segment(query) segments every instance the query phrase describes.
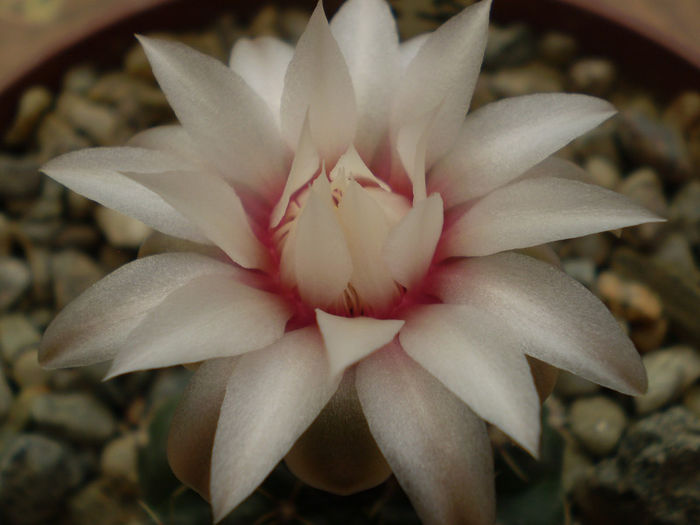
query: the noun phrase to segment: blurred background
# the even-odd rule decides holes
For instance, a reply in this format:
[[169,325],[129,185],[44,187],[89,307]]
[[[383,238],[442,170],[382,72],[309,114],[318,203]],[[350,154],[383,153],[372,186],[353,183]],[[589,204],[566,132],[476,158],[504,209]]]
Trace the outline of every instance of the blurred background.
[[[38,173],[41,164],[59,154],[86,147],[120,145],[137,131],[175,119],[132,35],[136,31],[180,40],[223,61],[240,36],[274,35],[294,43],[304,28],[314,1],[170,0],[0,0],[0,523],[9,525],[78,524],[210,524],[209,506],[172,477],[164,454],[170,416],[191,373],[182,368],[140,373],[102,382],[105,366],[47,372],[37,365],[37,347],[43,330],[60,309],[98,279],[136,257],[141,243],[153,233],[147,227],[64,189]],[[582,92],[609,99],[621,113],[557,154],[584,166],[593,182],[625,194],[670,220],[627,230],[619,237],[606,233],[555,244],[564,269],[604,301],[633,340],[647,367],[651,387],[644,397],[630,399],[564,373],[543,412],[543,457],[539,463],[526,456],[496,429],[490,429],[496,457],[500,525],[686,525],[700,520],[700,0],[495,0],[484,67],[472,103],[473,109],[503,97],[550,91]],[[281,464],[259,490],[224,522],[230,524],[296,523],[307,524],[410,524],[419,522],[394,479],[370,491],[341,499],[302,485]],[[472,2],[468,0],[392,0],[402,38],[430,30]],[[341,2],[325,1],[329,13]]]

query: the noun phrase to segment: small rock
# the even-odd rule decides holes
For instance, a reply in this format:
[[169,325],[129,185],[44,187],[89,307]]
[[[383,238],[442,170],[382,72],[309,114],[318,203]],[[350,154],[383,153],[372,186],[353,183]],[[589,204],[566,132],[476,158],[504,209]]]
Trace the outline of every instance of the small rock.
[[680,396],[696,379],[700,378],[700,354],[694,348],[687,346],[675,346],[646,354],[643,358],[643,362],[647,371],[648,379],[648,389],[645,394],[634,399],[635,406],[638,413],[646,414],[654,411]]
[[2,423],[7,416],[11,408],[13,399],[13,395],[11,390],[7,382],[5,375],[4,368],[0,362],[0,423]]
[[498,69],[504,67],[521,66],[534,58],[535,54],[535,39],[532,31],[528,26],[521,24],[513,24],[506,27],[499,27],[492,24],[489,28],[489,32],[484,60],[484,67],[487,69]]
[[28,262],[30,267],[32,283],[32,299],[39,303],[45,303],[50,301],[52,297],[51,282],[50,257],[50,253],[48,249],[35,245],[31,245],[26,253]]
[[573,440],[569,440],[564,448],[562,460],[562,468],[561,479],[562,487],[567,494],[575,490],[578,484],[590,477],[591,473],[593,469],[593,465],[591,461]]
[[0,312],[5,311],[23,296],[30,286],[31,280],[31,273],[29,268],[25,262],[18,258],[6,256],[0,256]]
[[102,451],[100,463],[102,474],[107,477],[112,479],[125,481],[135,486],[138,482],[138,468],[137,463],[139,447],[146,438],[142,437],[135,433],[130,433],[117,437],[106,444]]
[[560,255],[563,257],[570,257],[574,256],[592,260],[598,267],[607,262],[611,251],[612,242],[610,235],[598,234],[592,234],[570,240],[566,242],[565,247]]
[[562,261],[562,265],[565,272],[575,279],[583,284],[590,289],[594,287],[596,278],[596,267],[593,260],[588,258],[575,258],[573,259],[567,259]]
[[95,211],[95,218],[98,225],[111,245],[120,248],[129,248],[136,249],[143,243],[151,231],[149,227],[134,218],[124,215],[111,209],[99,206]]
[[36,425],[58,435],[79,443],[101,443],[108,439],[114,432],[116,428],[115,420],[111,412],[101,403],[86,393],[63,394],[59,393],[47,393],[36,398],[31,408],[31,416]]
[[598,293],[616,316],[632,322],[647,322],[656,320],[661,318],[663,307],[659,297],[645,286],[637,282],[622,280],[615,272],[607,271],[600,274],[597,284]]
[[[668,209],[661,181],[657,173],[652,168],[640,168],[627,176],[618,187],[619,192],[637,202],[658,215],[665,218],[668,214]],[[664,223],[657,222],[644,224],[633,228],[624,229],[625,239],[636,245],[651,245],[656,241],[665,227]]]
[[596,466],[592,476],[578,485],[575,494],[577,504],[584,514],[585,522],[600,525],[685,525],[698,522],[700,513],[700,420],[684,408],[676,407],[664,412],[652,415],[630,426],[620,443],[616,457],[602,462]]
[[65,92],[59,96],[57,103],[57,113],[64,118],[78,130],[84,133],[100,145],[109,145],[116,144],[122,141],[123,136],[120,132],[121,123],[116,112],[107,107],[95,103],[72,92]]
[[625,111],[619,116],[618,136],[625,153],[635,162],[641,165],[649,165],[656,169],[670,180],[674,182],[684,181],[689,177],[692,171],[689,152],[681,133],[657,119],[653,119],[638,111]]
[[696,417],[700,418],[700,384],[690,387],[686,392],[683,399],[683,403],[687,409],[696,415]]
[[100,279],[103,275],[102,271],[92,259],[83,253],[71,250],[66,250],[53,256],[51,263],[54,285],[54,296],[57,309],[61,309],[72,300],[82,293],[86,289]]
[[626,426],[627,419],[621,407],[611,400],[602,396],[579,399],[571,404],[569,419],[572,432],[583,446],[590,452],[598,456],[604,456],[610,453],[615,449]]
[[96,71],[92,66],[84,65],[80,65],[67,70],[69,71],[63,75],[63,90],[79,95],[86,95],[98,79],[98,75]]
[[304,31],[308,22],[308,12],[294,8],[284,9],[279,16],[277,25],[282,38],[290,42],[297,42]]
[[26,90],[22,95],[19,102],[16,116],[14,121],[5,135],[5,142],[11,146],[19,146],[28,142],[39,120],[52,104],[53,97],[50,91],[46,88],[42,86],[35,86]]
[[19,434],[10,441],[5,449],[0,462],[0,517],[14,525],[39,525],[49,523],[55,523],[54,519],[60,513],[67,494],[79,484],[84,476],[83,467],[72,452],[64,445],[50,438],[34,434]]
[[564,370],[560,370],[559,373],[555,389],[555,393],[560,396],[566,398],[579,397],[584,396],[598,392],[600,390],[600,386],[581,377]]
[[68,152],[87,148],[93,145],[88,139],[78,134],[68,121],[55,113],[51,113],[41,120],[37,133],[37,138],[40,150],[39,159],[41,163]]
[[14,362],[21,353],[36,346],[40,340],[40,334],[32,324],[27,317],[22,314],[10,314],[0,318],[0,349],[3,359],[8,363]]
[[668,107],[664,113],[663,117],[664,121],[684,133],[689,133],[695,127],[700,126],[700,92],[696,91],[688,91],[679,95]]
[[63,212],[63,196],[65,188],[52,179],[46,179],[43,184],[41,193],[39,197],[24,216],[25,222],[41,222],[41,223],[60,220]]
[[564,66],[573,60],[577,52],[578,46],[575,39],[570,35],[557,32],[547,32],[541,39],[538,45],[540,54],[545,61],[555,66]]
[[40,366],[38,360],[38,353],[37,349],[30,349],[21,353],[14,362],[12,366],[12,374],[15,381],[21,388],[33,386],[44,385],[48,383],[51,371],[45,369]]
[[492,78],[490,87],[496,96],[501,97],[510,97],[543,92],[562,92],[564,83],[562,74],[557,70],[545,64],[534,62],[528,65],[512,68],[503,69],[495,73]]
[[[31,408],[36,398],[46,393],[46,386],[32,386],[20,390],[15,397],[6,420],[3,427],[3,431],[18,432],[25,430],[28,426],[31,420]],[[0,440],[2,437],[2,433],[0,433]],[[0,450],[2,447],[0,443]]]
[[585,93],[601,97],[608,95],[614,86],[617,76],[616,68],[613,63],[609,60],[601,58],[586,58],[578,61],[573,64],[569,70],[568,75],[569,86],[571,91]]
[[673,225],[680,229],[688,239],[692,245],[696,245],[700,244],[700,181],[693,181],[688,183],[681,188],[672,200],[669,210],[669,218]]
[[620,172],[616,165],[606,157],[599,155],[594,155],[586,159],[585,166],[586,171],[590,174],[594,182],[599,185],[608,189],[614,190],[620,182],[621,178]]
[[581,136],[573,141],[570,146],[574,153],[578,157],[587,158],[594,155],[598,155],[606,158],[617,165],[621,165],[621,158],[617,143],[616,133],[617,135],[618,118],[612,118]]
[[112,482],[107,479],[99,479],[89,483],[74,495],[69,501],[68,520],[65,522],[74,525],[142,525],[153,522],[153,516],[148,515],[137,502],[133,494],[123,494],[118,492],[119,488],[115,488]]
[[67,224],[59,231],[53,240],[53,246],[58,249],[72,248],[83,249],[89,249],[98,245],[101,239],[99,233],[92,225],[84,224]]
[[628,334],[638,351],[642,354],[650,352],[659,348],[663,343],[667,334],[669,325],[668,319],[663,317],[658,319],[647,322],[637,323],[632,323]]
[[39,171],[39,163],[34,157],[23,157],[17,158],[5,155],[0,155],[0,198],[13,199],[25,198],[35,196],[39,190],[42,176]]
[[661,244],[654,253],[653,260],[662,265],[672,268],[676,271],[688,275],[697,279],[699,274],[693,256],[689,243],[685,236],[680,233],[672,233],[664,238]]

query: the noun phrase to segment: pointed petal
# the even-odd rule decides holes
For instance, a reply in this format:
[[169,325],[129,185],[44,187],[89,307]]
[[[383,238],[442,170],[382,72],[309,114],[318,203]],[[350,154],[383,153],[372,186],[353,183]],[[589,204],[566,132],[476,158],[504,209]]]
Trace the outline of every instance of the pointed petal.
[[509,182],[571,141],[614,115],[615,109],[606,101],[585,95],[558,94],[537,94],[505,99],[485,106],[467,116],[453,149],[434,167],[429,178],[429,188],[442,193],[447,208],[482,195]]
[[404,320],[389,320],[364,317],[354,317],[350,318],[331,315],[316,308],[316,318],[328,355],[331,375],[335,376],[389,342],[394,338],[404,324]]
[[650,222],[658,222],[663,220],[636,203],[621,195],[597,186],[555,177],[547,177],[522,180],[494,191],[477,202],[451,226],[444,236],[444,244],[440,249],[441,257],[460,256],[481,256],[614,229]]
[[338,177],[346,176],[358,181],[368,182],[376,185],[386,191],[391,191],[391,188],[383,181],[375,176],[362,159],[355,147],[352,144],[348,149],[339,159],[336,165],[330,173],[330,180],[333,181]]
[[285,75],[295,49],[288,44],[276,38],[270,37],[260,37],[255,39],[242,38],[238,39],[233,47],[229,63],[232,70],[241,76],[252,89],[267,103],[278,126],[280,125],[280,109]]
[[178,119],[190,135],[199,150],[216,165],[223,177],[246,185],[255,191],[263,193],[279,189],[285,174],[286,153],[271,111],[260,97],[234,72],[223,64],[180,43],[148,38],[141,36],[139,39],[151,64],[155,75]]
[[338,389],[313,423],[297,441],[285,458],[285,462],[294,475],[310,486],[339,495],[348,495],[377,486],[391,475],[391,470],[378,448],[371,434],[360,405],[355,387],[355,368],[349,368],[345,373]]
[[219,275],[233,278],[242,271],[210,258],[194,254],[174,253],[151,256],[134,261],[120,268],[95,284],[62,310],[45,331],[40,348],[40,360],[43,367],[55,368],[87,365],[112,359],[123,346],[129,334],[153,308],[172,292],[194,279],[206,275]]
[[338,45],[331,33],[323,9],[322,2],[319,1],[304,32],[298,41],[295,52],[286,74],[281,110],[281,118],[283,134],[290,146],[296,145],[299,139],[305,115],[309,110],[311,133],[317,151],[328,166],[332,166],[354,140],[357,119],[355,97],[349,71]]
[[482,418],[499,427],[536,457],[539,446],[539,400],[527,362],[521,348],[520,341],[509,332],[504,332],[497,319],[469,305],[436,304],[422,307],[410,312],[399,337],[402,346],[409,355],[459,397]]
[[391,101],[399,71],[399,46],[395,20],[387,3],[381,0],[352,0],[343,4],[331,21],[330,27],[347,64],[356,96],[358,120],[355,145],[363,159],[370,163],[387,132]]
[[426,185],[426,154],[431,131],[440,110],[441,106],[437,107],[423,115],[416,121],[405,125],[397,132],[396,147],[399,158],[412,184],[413,203],[425,199],[427,194]]
[[320,337],[315,329],[308,328],[288,333],[277,343],[265,349],[245,355],[239,359],[230,377],[221,409],[212,456],[211,495],[215,521],[219,521],[254,490],[289,450],[297,439],[313,421],[337,389],[339,381],[330,379]]
[[105,206],[135,218],[156,229],[170,235],[199,242],[208,242],[198,228],[159,196],[144,186],[126,177],[124,173],[161,173],[169,170],[182,168],[182,161],[168,154],[140,148],[121,147],[117,148],[94,148],[68,153],[52,160],[41,168],[44,173],[74,191]]
[[360,299],[361,305],[353,305],[354,314],[366,313],[364,314],[380,313],[393,302],[399,292],[382,254],[382,250],[389,232],[389,224],[383,211],[377,203],[357,182],[351,181],[345,190],[338,208],[338,215],[352,259],[353,271],[350,282]]
[[554,177],[577,181],[588,184],[595,184],[592,178],[587,171],[574,163],[565,159],[551,156],[531,168],[521,175],[515,180],[522,180],[528,178]]
[[451,147],[464,120],[480,69],[485,48],[488,30],[488,20],[491,0],[484,0],[468,8],[449,20],[429,36],[409,65],[403,77],[393,112],[393,129],[398,130],[406,123],[417,120],[419,116],[438,106],[441,106],[428,143],[426,161],[428,168]]
[[432,33],[423,33],[400,43],[400,64],[402,73],[406,71],[408,67]]
[[[206,166],[204,160],[200,157],[200,153],[185,129],[180,125],[165,125],[147,129],[136,134],[128,141],[127,146],[161,151],[186,161],[194,167]],[[179,169],[182,169],[182,164]]]
[[271,215],[270,225],[274,227],[278,225],[285,213],[292,195],[310,181],[318,170],[320,165],[320,159],[312,141],[307,113],[301,135],[295,153],[294,159],[281,197],[275,206]]
[[174,413],[169,430],[167,446],[167,457],[172,470],[181,481],[199,493],[204,499],[209,499],[209,492],[211,457],[221,405],[223,401],[227,383],[238,358],[208,359],[201,364],[190,380]]
[[434,378],[409,358],[395,342],[358,364],[356,384],[359,397],[372,433],[402,487],[407,493],[423,522],[427,525],[439,525],[465,523],[476,525],[491,525],[495,519],[495,501],[494,476],[490,441],[484,423],[458,399]]
[[333,303],[339,298],[349,281],[353,271],[352,259],[340,225],[332,208],[330,186],[323,172],[312,185],[308,201],[298,220],[293,239],[287,242],[294,242],[294,270],[300,295],[308,304],[325,307]]
[[434,253],[442,231],[443,221],[443,211],[442,200],[438,194],[434,194],[414,206],[390,232],[383,249],[383,256],[395,280],[409,289],[421,280],[426,273],[432,261]]
[[600,384],[627,394],[639,394],[646,389],[645,373],[637,351],[605,306],[581,284],[553,266],[516,253],[503,253],[486,257],[457,261],[444,267],[434,278],[430,290],[444,302],[469,304],[500,319],[503,327],[511,330],[521,338],[526,353],[536,358]]
[[220,177],[206,172],[171,171],[167,173],[149,174],[128,174],[129,177],[156,193],[186,217],[202,231],[210,241],[218,245],[234,261],[244,267],[249,268],[266,269],[269,263],[269,256],[265,248],[254,235],[240,200],[232,187]]
[[213,275],[196,278],[168,295],[158,306],[152,309],[126,339],[124,347],[114,359],[108,378],[128,372],[195,362],[218,357],[227,357],[242,354],[270,345],[283,336],[286,323],[292,313],[289,307],[280,297],[245,285],[228,276]]

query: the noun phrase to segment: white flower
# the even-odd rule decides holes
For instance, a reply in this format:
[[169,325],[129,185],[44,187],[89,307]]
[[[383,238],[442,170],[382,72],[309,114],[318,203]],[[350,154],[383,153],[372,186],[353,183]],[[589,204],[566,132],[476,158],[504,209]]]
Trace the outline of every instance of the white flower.
[[189,252],[157,254],[130,263],[99,282],[61,312],[45,333],[40,358],[50,368],[113,361],[109,377],[137,370],[201,361],[173,421],[168,450],[171,466],[180,479],[211,500],[217,521],[247,497],[282,458],[305,482],[341,494],[376,486],[393,471],[426,524],[491,523],[494,519],[493,466],[484,420],[501,428],[528,451],[538,455],[540,388],[544,396],[553,375],[545,362],[625,393],[643,392],[647,380],[637,352],[602,303],[554,266],[511,250],[660,219],[619,195],[584,181],[580,168],[549,155],[615,113],[607,102],[583,95],[545,94],[502,100],[465,116],[478,75],[487,36],[489,0],[471,6],[436,30],[399,45],[394,20],[384,0],[349,0],[328,25],[320,2],[295,49],[275,38],[242,39],[233,47],[230,68],[179,43],[140,38],[156,75],[181,124],[147,130],[123,148],[97,148],[68,154],[48,163],[43,171],[68,187],[174,237],[209,245],[210,256]]

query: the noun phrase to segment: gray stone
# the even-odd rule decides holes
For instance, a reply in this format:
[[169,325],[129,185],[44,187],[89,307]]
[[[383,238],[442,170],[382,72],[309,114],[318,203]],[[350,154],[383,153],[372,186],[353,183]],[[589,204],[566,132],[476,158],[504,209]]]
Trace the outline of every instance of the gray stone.
[[67,250],[54,255],[51,262],[54,286],[54,296],[57,309],[61,309],[103,276],[103,272],[91,258],[83,253],[71,250]]
[[491,90],[499,97],[510,97],[543,92],[559,92],[563,90],[564,81],[561,73],[557,70],[545,64],[535,62],[526,66],[507,68],[500,70],[493,75],[490,85]]
[[37,139],[40,151],[39,160],[43,163],[61,154],[89,147],[93,145],[88,139],[78,134],[71,124],[62,117],[53,112],[43,118],[37,132]]
[[5,135],[5,142],[11,146],[19,146],[25,144],[30,138],[41,116],[48,110],[52,103],[53,97],[50,91],[46,88],[42,86],[35,86],[26,90],[22,95],[19,102],[17,112],[15,119]]
[[108,408],[91,396],[85,393],[64,394],[60,393],[47,393],[36,398],[31,408],[31,417],[35,424],[39,427],[78,443],[100,443],[105,441],[114,433],[116,426],[114,417]]
[[6,155],[0,155],[0,198],[13,199],[17,199],[31,197],[37,194],[39,190],[42,177],[39,171],[39,163],[34,157],[14,157]]
[[13,398],[13,394],[7,382],[3,365],[0,362],[0,423],[6,418],[9,412],[12,405]]
[[593,463],[574,441],[570,440],[565,444],[562,460],[562,468],[561,479],[562,487],[567,494],[572,492],[576,488],[578,484],[590,477],[593,467]]
[[110,244],[119,248],[127,248],[136,249],[142,244],[150,233],[151,229],[140,221],[125,215],[111,209],[100,206],[95,211],[95,218],[98,225]]
[[577,52],[578,46],[575,39],[570,35],[557,32],[549,32],[544,34],[538,44],[539,52],[543,59],[549,63],[556,66],[562,66],[568,64],[575,56]]
[[36,347],[40,340],[40,334],[25,315],[21,314],[10,314],[0,318],[0,351],[5,362],[10,363],[14,362],[19,355],[24,351]]
[[653,260],[658,263],[680,273],[685,274],[693,278],[697,279],[700,275],[695,263],[690,245],[686,237],[680,233],[672,233],[665,237],[661,244],[654,253]]
[[98,145],[110,145],[119,143],[123,141],[123,132],[120,136],[120,129],[123,125],[117,113],[106,106],[98,104],[72,92],[65,92],[59,96],[57,103],[57,113],[78,130],[92,139]]
[[504,67],[520,66],[528,62],[534,58],[535,54],[535,39],[532,31],[528,26],[521,24],[513,24],[506,27],[500,27],[492,24],[489,28],[489,32],[484,60],[484,67],[487,69],[498,69]]
[[136,433],[130,433],[119,436],[106,444],[102,451],[100,462],[102,474],[106,477],[117,480],[124,481],[136,486],[138,482],[138,468],[137,463],[139,447],[147,441],[147,436]]
[[584,396],[598,392],[600,390],[600,386],[581,377],[564,370],[560,370],[555,388],[555,393],[560,396],[566,398]]
[[700,353],[692,347],[686,346],[675,346],[646,354],[643,358],[643,362],[647,371],[648,379],[648,389],[645,394],[634,399],[636,409],[639,414],[646,414],[654,411],[680,396],[696,379],[700,378]]
[[21,353],[14,362],[12,366],[12,376],[16,383],[22,388],[31,386],[44,385],[48,383],[52,371],[47,370],[40,366],[38,360],[38,353],[37,349],[31,349]]
[[665,122],[684,133],[690,132],[695,125],[700,122],[700,91],[686,91],[674,99],[664,112],[663,118]]
[[0,460],[0,518],[14,525],[40,525],[54,522],[53,518],[60,514],[66,495],[79,484],[85,475],[82,464],[66,446],[59,442],[44,436],[33,434],[18,434],[8,443]]
[[40,222],[57,221],[61,218],[63,211],[63,195],[65,190],[63,186],[51,179],[45,179],[40,196],[34,203],[23,218],[27,222]]
[[596,456],[604,456],[610,453],[615,449],[626,426],[627,420],[624,412],[620,406],[608,398],[601,396],[578,399],[571,405],[569,417],[572,432],[582,446]]
[[79,65],[68,70],[63,77],[63,90],[71,92],[80,95],[85,95],[98,80],[98,75],[94,67],[87,65]]
[[595,263],[592,259],[586,258],[574,258],[570,259],[562,260],[562,265],[565,272],[589,288],[589,289],[594,287],[596,278],[596,268]]
[[689,387],[684,396],[683,403],[686,408],[696,415],[696,417],[700,418],[700,384]]
[[586,171],[590,174],[595,183],[603,187],[614,190],[618,185],[621,179],[621,174],[615,163],[608,158],[601,155],[594,155],[586,159],[585,166]]
[[695,180],[688,183],[681,188],[672,200],[669,210],[669,218],[673,225],[680,229],[688,239],[691,244],[696,245],[700,243],[700,181]]
[[676,407],[664,412],[655,414],[639,421],[630,427],[621,441],[616,457],[602,462],[597,465],[592,476],[578,486],[575,492],[576,502],[583,513],[586,522],[601,525],[686,525],[700,522],[700,419],[682,407]]
[[594,128],[572,142],[570,146],[576,156],[586,158],[594,155],[598,155],[606,158],[613,162],[617,165],[621,165],[622,161],[617,142],[617,130],[619,119],[615,117]]
[[22,260],[14,257],[4,256],[0,256],[0,313],[6,310],[23,296],[28,289],[31,282],[31,274],[27,264]]
[[601,58],[585,58],[574,63],[569,70],[568,75],[569,88],[572,91],[590,94],[596,96],[603,97],[609,94],[615,83],[617,76],[617,72],[613,63],[609,60]]

